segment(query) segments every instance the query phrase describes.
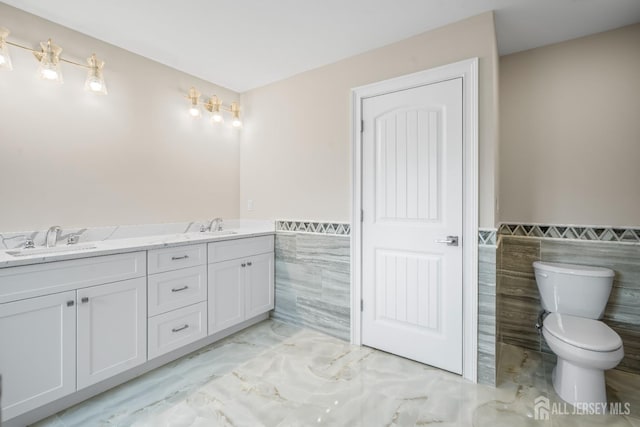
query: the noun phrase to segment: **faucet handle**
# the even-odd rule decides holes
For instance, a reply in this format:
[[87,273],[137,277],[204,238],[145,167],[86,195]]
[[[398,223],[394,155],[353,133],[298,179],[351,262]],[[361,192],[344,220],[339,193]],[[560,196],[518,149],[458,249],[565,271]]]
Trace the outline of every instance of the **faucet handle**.
[[35,247],[35,246],[34,242],[32,238],[27,238],[25,239],[24,248],[26,249],[30,249]]
[[67,245],[73,245],[78,243],[80,238],[80,235],[78,234],[72,234],[67,237]]

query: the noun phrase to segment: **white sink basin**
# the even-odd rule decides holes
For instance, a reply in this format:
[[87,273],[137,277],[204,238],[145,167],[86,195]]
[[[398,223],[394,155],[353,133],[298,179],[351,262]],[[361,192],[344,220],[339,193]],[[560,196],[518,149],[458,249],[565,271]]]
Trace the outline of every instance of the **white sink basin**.
[[80,244],[50,247],[22,248],[24,249],[10,250],[6,251],[6,253],[15,257],[21,257],[37,255],[44,255],[60,253],[81,251],[94,249],[98,247],[92,243],[87,243],[85,244]]

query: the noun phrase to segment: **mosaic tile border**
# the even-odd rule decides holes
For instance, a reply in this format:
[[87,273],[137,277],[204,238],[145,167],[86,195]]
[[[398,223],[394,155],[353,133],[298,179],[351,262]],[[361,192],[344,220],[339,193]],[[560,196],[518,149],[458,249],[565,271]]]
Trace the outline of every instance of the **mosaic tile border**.
[[276,223],[276,231],[310,233],[335,235],[350,236],[351,232],[351,225],[347,223],[321,222],[306,221],[277,220]]
[[496,229],[479,229],[478,236],[478,245],[483,246],[496,246],[498,230]]
[[618,227],[588,226],[562,225],[524,224],[501,224],[498,231],[498,235],[561,239],[569,239],[587,241],[617,242],[628,243],[640,243],[640,228]]

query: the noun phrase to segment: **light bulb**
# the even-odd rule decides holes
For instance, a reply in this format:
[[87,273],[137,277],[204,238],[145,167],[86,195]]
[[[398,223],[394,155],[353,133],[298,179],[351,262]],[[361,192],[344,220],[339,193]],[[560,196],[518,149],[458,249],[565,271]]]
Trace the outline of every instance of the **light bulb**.
[[189,109],[189,113],[192,117],[196,118],[201,116],[201,114],[200,110],[197,105],[192,105]]
[[99,81],[91,81],[89,84],[90,89],[95,92],[99,92],[102,90],[103,86],[101,82]]
[[50,80],[57,80],[59,75],[57,71],[52,69],[44,68],[41,71],[41,75],[43,79]]
[[238,117],[234,117],[232,122],[232,126],[236,128],[238,128],[242,126],[242,122],[241,121]]
[[0,66],[6,64],[6,60],[4,56],[5,55],[0,54]]
[[223,117],[220,111],[215,111],[217,112],[213,112],[212,119],[212,121],[216,123],[220,123],[223,121]]

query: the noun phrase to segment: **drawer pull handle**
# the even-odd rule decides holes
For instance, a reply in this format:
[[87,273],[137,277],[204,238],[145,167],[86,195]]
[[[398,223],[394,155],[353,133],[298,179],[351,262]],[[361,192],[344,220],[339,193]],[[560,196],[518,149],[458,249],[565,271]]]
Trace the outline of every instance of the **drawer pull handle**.
[[246,265],[247,264],[243,263],[242,262],[241,267],[246,267]]
[[88,303],[89,299],[88,297],[82,297],[81,300],[82,303]]
[[185,255],[181,256],[173,256],[172,255],[171,260],[175,261],[177,260],[181,260],[189,258],[189,256],[188,255]]
[[71,300],[69,302],[68,300],[66,304],[69,308],[70,307],[74,306],[75,302],[76,301]]
[[247,266],[251,266],[252,264],[252,262],[247,262]]
[[184,325],[178,328],[174,328],[173,327],[172,332],[175,333],[179,332],[188,328],[190,326],[187,324]]
[[172,288],[171,291],[174,292],[178,292],[183,291],[188,289],[188,286],[186,285],[180,288]]

